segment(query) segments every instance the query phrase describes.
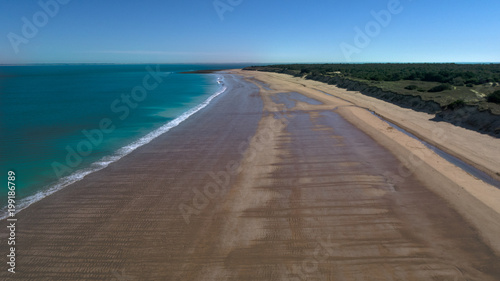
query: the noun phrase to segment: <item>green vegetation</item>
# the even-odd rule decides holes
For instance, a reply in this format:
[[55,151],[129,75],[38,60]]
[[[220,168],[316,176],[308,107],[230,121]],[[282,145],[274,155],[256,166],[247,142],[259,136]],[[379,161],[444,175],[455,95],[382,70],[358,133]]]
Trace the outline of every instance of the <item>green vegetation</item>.
[[[425,101],[433,101],[437,103],[443,108],[450,108],[450,105],[476,105],[481,110],[490,110],[495,114],[500,115],[500,106],[498,100],[499,96],[493,92],[500,90],[500,64],[428,64],[297,64],[260,66],[245,68],[249,70],[256,70],[283,73],[332,84],[347,80],[359,82],[365,85],[398,94],[421,97]],[[455,103],[462,100],[464,103]]]
[[347,77],[376,81],[398,81],[402,80],[419,81],[446,83],[456,86],[462,86],[465,84],[479,85],[492,82],[500,82],[500,64],[435,64],[426,63],[422,64],[306,64],[272,65],[265,68],[279,70],[285,73],[296,75],[317,73],[323,75],[338,74]]
[[452,103],[448,106],[449,108],[454,109],[462,107],[466,105],[465,101],[460,99],[461,100],[457,100]]
[[500,90],[498,90],[496,91],[490,95],[488,97],[488,102],[500,104]]
[[447,84],[443,84],[436,86],[428,90],[428,92],[441,92],[447,90],[452,90],[452,89],[451,85]]

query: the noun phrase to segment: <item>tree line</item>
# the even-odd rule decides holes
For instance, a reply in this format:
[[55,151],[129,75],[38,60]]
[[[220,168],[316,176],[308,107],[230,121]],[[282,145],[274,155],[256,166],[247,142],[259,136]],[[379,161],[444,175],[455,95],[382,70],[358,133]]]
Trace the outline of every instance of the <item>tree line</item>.
[[251,67],[246,69],[270,71],[291,74],[297,76],[311,75],[315,76],[319,75],[340,76],[348,78],[355,78],[376,81],[392,81],[407,80],[446,83],[457,86],[469,85],[478,85],[492,82],[495,83],[500,83],[500,64],[460,64],[448,63],[444,64],[434,63],[406,64],[389,64],[294,64]]

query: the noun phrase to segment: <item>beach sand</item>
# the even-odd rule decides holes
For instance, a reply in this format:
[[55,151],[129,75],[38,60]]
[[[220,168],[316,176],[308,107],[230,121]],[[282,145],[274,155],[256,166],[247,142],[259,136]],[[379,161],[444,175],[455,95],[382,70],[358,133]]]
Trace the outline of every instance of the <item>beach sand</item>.
[[[457,130],[445,124],[428,121],[421,115],[330,86],[283,75],[235,70],[224,76],[229,90],[215,99],[210,105],[170,131],[100,171],[34,204],[17,215],[17,274],[0,273],[0,279],[27,280],[500,280],[500,239],[499,190],[483,183],[443,160],[417,141],[395,130],[362,107],[368,107],[404,127],[408,124],[423,138],[438,134],[453,138],[440,145],[491,172],[498,167],[498,141],[476,133]],[[2,232],[0,250],[7,254],[6,233]],[[464,149],[472,142],[477,151]],[[317,89],[339,97],[328,96]]]

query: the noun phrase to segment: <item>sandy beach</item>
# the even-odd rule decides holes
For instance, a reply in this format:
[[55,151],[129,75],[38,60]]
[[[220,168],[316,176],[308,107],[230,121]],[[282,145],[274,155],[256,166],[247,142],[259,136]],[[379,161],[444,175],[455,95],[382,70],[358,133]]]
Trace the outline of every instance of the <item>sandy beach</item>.
[[[168,132],[109,166],[28,207],[17,215],[17,274],[11,275],[5,270],[0,273],[1,280],[500,280],[500,190],[477,179],[446,161],[418,141],[393,128],[370,112],[371,111],[498,179],[500,160],[500,140],[448,124],[430,121],[427,114],[406,109],[333,86],[280,74],[237,70],[223,73],[228,89],[208,106]],[[0,238],[0,250],[7,252],[7,233],[3,231]]]

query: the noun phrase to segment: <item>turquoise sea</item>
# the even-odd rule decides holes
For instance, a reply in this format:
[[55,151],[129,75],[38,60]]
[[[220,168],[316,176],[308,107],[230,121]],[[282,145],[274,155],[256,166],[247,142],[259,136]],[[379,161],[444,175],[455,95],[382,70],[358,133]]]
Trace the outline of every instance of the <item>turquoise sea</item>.
[[[0,159],[1,173],[6,183],[8,170],[16,172],[16,204],[18,209],[23,208],[60,189],[90,173],[101,169],[178,124],[208,104],[213,98],[224,90],[222,78],[216,74],[183,74],[179,72],[204,69],[222,69],[244,67],[244,65],[34,65],[30,66],[0,66]],[[7,184],[0,194],[1,217],[5,217],[7,201]]]

